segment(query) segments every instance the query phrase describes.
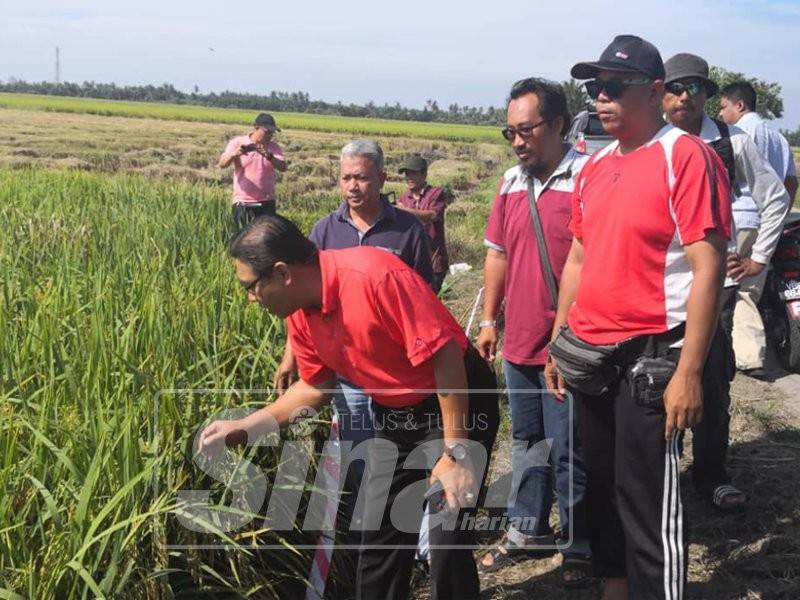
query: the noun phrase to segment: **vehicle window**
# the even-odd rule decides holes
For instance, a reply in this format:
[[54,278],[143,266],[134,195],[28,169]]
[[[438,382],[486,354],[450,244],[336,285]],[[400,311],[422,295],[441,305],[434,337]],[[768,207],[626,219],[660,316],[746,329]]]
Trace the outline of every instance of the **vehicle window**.
[[607,135],[603,127],[601,122],[596,114],[594,113],[589,115],[588,123],[584,131],[585,135],[594,136],[603,136]]

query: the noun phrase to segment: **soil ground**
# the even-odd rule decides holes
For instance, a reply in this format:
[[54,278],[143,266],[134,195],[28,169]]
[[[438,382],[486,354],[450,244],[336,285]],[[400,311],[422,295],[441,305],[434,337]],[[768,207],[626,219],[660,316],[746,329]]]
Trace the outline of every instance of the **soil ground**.
[[[800,599],[800,472],[797,467],[800,456],[800,375],[784,373],[770,361],[770,381],[760,381],[737,373],[731,387],[731,440],[728,463],[733,480],[749,497],[749,509],[742,515],[721,515],[694,492],[687,470],[691,463],[691,432],[686,436],[681,485],[689,531],[690,547],[687,598],[715,600]],[[521,561],[481,578],[482,600],[499,600],[530,598],[593,600],[600,597],[600,582],[582,590],[565,590],[560,583],[560,555]],[[505,418],[495,455],[494,472],[509,472],[508,422]],[[414,598],[422,600],[430,598],[428,586],[424,583],[415,589]],[[550,520],[557,526],[555,509]],[[487,544],[498,541],[495,535]]]

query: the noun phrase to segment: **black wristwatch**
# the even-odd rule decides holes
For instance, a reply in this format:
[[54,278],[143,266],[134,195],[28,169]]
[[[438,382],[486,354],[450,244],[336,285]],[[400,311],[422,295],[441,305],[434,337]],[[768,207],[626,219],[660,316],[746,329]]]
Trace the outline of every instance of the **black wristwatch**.
[[464,444],[458,443],[450,445],[445,444],[444,449],[444,455],[448,457],[455,462],[461,461],[467,457],[468,449]]

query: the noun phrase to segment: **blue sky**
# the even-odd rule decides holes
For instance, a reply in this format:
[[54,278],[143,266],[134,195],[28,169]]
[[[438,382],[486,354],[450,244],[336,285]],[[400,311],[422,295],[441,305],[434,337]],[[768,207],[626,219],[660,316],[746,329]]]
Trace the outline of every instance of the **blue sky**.
[[387,3],[378,1],[221,3],[202,0],[165,0],[57,2],[53,0],[25,3],[0,0],[0,79],[53,80],[55,45],[61,48],[63,81],[113,81],[119,84],[171,83],[187,91],[197,84],[202,91],[234,90],[261,93],[273,90],[304,91],[327,101],[394,103],[421,107],[429,97],[441,104],[501,105],[512,81],[532,74],[563,81],[576,61],[595,59],[616,33],[635,33],[652,41],[666,58],[683,50],[701,55],[713,64],[782,84],[786,115],[776,124],[793,129],[800,124],[800,0],[762,1],[674,0],[667,2],[624,0],[586,4],[574,2],[409,0]]

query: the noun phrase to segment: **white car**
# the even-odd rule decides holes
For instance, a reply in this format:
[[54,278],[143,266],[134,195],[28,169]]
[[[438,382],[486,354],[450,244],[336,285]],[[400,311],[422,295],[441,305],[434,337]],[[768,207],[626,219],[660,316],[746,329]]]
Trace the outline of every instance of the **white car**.
[[592,110],[585,110],[578,113],[573,119],[569,130],[565,137],[565,141],[575,146],[577,150],[586,154],[592,154],[608,145],[614,138],[606,133],[596,112]]

